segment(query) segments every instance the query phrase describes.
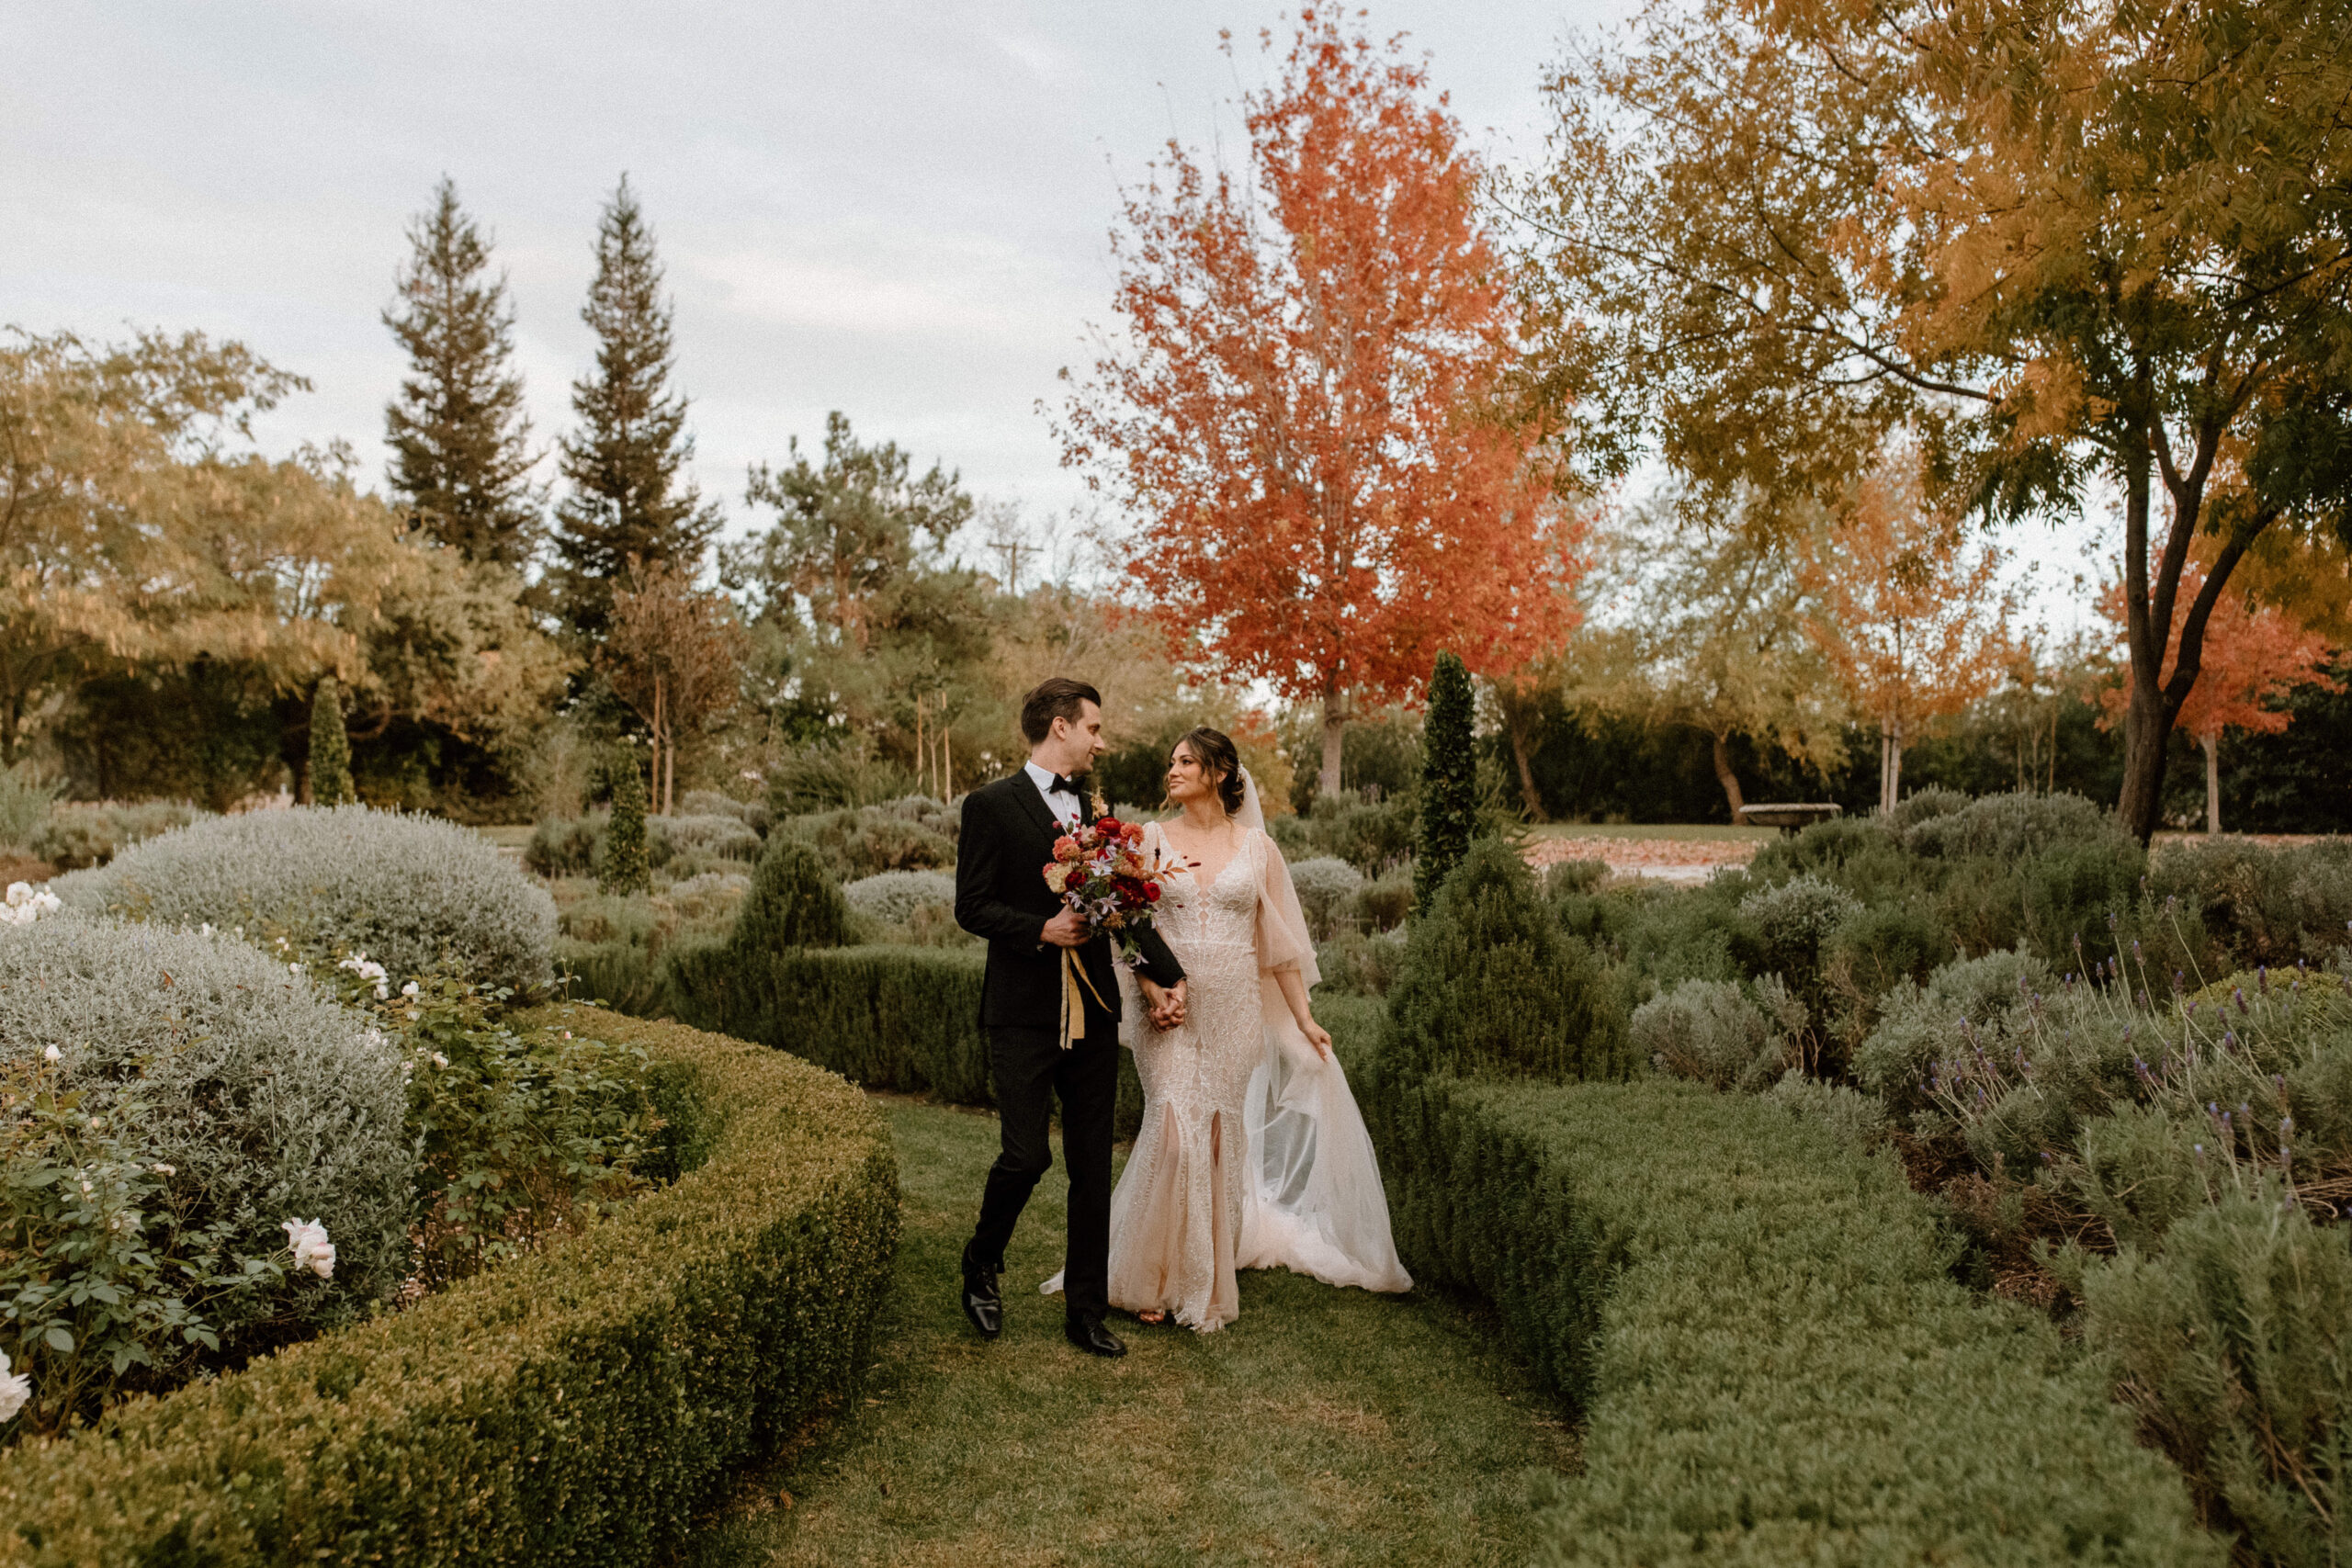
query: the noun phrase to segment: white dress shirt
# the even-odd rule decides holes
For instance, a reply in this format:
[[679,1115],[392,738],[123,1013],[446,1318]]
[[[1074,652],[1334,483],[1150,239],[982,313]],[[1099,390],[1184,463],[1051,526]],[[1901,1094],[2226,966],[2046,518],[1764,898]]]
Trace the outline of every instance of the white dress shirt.
[[1056,775],[1031,761],[1024,764],[1024,771],[1057,819],[1067,829],[1080,826],[1081,812],[1080,800],[1076,793],[1053,793],[1050,788]]

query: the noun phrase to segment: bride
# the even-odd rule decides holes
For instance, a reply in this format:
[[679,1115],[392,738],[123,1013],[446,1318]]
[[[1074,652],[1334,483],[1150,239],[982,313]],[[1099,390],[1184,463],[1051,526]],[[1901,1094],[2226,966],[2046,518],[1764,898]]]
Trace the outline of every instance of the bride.
[[[1109,1302],[1148,1322],[1176,1321],[1206,1334],[1238,1316],[1238,1269],[1283,1266],[1337,1285],[1401,1292],[1412,1284],[1396,1252],[1374,1152],[1327,1032],[1311,1015],[1308,992],[1318,977],[1314,950],[1283,858],[1265,829],[1254,786],[1227,736],[1206,728],[1193,729],[1173,746],[1166,785],[1182,816],[1147,828],[1147,852],[1181,868],[1166,875],[1155,926],[1182,964],[1190,993],[1152,1013],[1130,993],[1122,1041],[1133,1051],[1145,1098],[1141,1131],[1112,1200]],[[1138,983],[1123,968],[1121,986],[1133,994]]]

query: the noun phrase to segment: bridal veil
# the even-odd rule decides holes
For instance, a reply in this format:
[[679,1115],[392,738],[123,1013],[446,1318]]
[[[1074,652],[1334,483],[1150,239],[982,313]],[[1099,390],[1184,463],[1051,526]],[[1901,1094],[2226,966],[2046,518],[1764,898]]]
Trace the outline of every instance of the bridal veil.
[[[1243,1220],[1235,1253],[1238,1269],[1284,1267],[1336,1285],[1400,1292],[1412,1285],[1394,1246],[1385,1198],[1374,1147],[1336,1054],[1326,1059],[1305,1039],[1283,999],[1277,975],[1294,969],[1310,990],[1319,978],[1314,945],[1285,863],[1276,852],[1267,855],[1257,935],[1264,1054],[1249,1084],[1244,1118],[1250,1158]],[[1238,825],[1263,833],[1265,821],[1256,785],[1245,768]]]

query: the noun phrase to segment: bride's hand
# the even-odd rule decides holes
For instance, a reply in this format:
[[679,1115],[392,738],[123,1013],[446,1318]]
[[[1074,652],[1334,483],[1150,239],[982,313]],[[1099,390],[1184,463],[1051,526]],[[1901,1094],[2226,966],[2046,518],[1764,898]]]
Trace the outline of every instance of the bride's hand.
[[1332,1040],[1328,1031],[1310,1018],[1302,1024],[1302,1033],[1323,1059],[1329,1060],[1332,1053]]

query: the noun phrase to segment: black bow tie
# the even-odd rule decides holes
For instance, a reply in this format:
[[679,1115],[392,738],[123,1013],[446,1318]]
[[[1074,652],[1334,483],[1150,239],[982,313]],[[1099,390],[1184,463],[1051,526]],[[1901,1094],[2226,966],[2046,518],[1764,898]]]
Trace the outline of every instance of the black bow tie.
[[1080,793],[1074,780],[1057,773],[1053,775],[1046,786],[1046,794],[1067,794],[1075,796]]

